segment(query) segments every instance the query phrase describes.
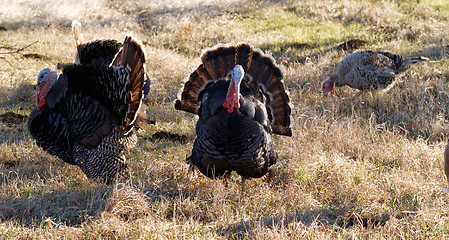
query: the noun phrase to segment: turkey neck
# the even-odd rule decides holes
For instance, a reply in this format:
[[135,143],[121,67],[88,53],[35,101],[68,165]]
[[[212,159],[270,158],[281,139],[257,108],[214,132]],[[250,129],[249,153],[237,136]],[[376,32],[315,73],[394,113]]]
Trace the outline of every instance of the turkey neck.
[[334,87],[340,87],[347,84],[344,82],[344,78],[340,76],[339,72],[335,73],[330,76],[330,80],[334,83]]

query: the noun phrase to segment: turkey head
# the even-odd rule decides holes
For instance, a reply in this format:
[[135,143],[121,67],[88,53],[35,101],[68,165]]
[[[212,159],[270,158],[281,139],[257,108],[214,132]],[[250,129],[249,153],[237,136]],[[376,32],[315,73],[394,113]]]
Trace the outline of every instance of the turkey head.
[[56,81],[57,80],[57,76],[56,72],[48,68],[45,69],[39,72],[37,81],[36,92],[36,104],[39,111],[43,106],[47,105],[46,104],[46,97],[51,88]]
[[228,109],[228,113],[232,113],[234,109],[234,108],[239,109],[240,107],[239,99],[240,91],[240,84],[243,78],[244,74],[244,70],[242,66],[238,65],[236,65],[232,71],[231,74],[231,80],[226,97],[226,101],[223,105],[223,107]]

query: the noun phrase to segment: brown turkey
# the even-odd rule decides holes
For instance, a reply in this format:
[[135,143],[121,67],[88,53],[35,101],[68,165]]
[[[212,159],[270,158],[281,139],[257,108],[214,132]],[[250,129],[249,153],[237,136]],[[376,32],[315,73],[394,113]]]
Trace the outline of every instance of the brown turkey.
[[66,162],[80,167],[87,177],[107,183],[112,183],[119,178],[127,178],[129,173],[127,167],[125,155],[130,147],[134,146],[137,140],[132,130],[139,120],[142,114],[139,110],[142,104],[144,81],[144,67],[145,57],[141,45],[130,37],[126,37],[124,43],[109,65],[82,65],[78,64],[66,65],[58,78],[56,72],[50,69],[43,69],[38,76],[36,95],[37,107],[31,112],[28,122],[29,131],[38,145],[51,154],[57,156]]
[[323,83],[322,88],[324,94],[333,91],[335,87],[339,87],[347,85],[353,88],[358,89],[363,91],[368,90],[386,90],[393,86],[394,80],[397,75],[404,72],[410,68],[412,64],[419,62],[429,60],[425,57],[406,57],[386,52],[364,51],[360,51],[351,54],[341,61],[338,67],[337,72],[333,74]]
[[282,71],[271,56],[265,55],[260,49],[256,49],[247,44],[234,45],[219,45],[208,51],[201,58],[202,63],[189,77],[175,102],[175,109],[197,114],[199,118],[196,127],[197,136],[194,143],[192,154],[187,160],[192,164],[198,167],[199,171],[210,178],[228,176],[233,170],[242,177],[242,191],[244,187],[245,179],[260,178],[268,173],[277,160],[277,154],[274,148],[271,136],[272,133],[288,136],[292,136],[291,117],[292,112],[288,93],[284,88]]

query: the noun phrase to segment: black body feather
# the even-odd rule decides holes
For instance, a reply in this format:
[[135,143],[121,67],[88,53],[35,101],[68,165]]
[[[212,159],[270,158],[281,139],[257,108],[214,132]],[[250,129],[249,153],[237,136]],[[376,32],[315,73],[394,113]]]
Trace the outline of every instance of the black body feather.
[[96,40],[85,43],[77,46],[77,59],[79,60],[79,64],[88,65],[97,65],[106,66],[110,64],[113,60],[115,56],[119,51],[123,44],[116,41],[112,39],[102,39],[100,40]]
[[[128,176],[126,157],[129,148],[135,145],[137,139],[132,131],[133,123],[129,119],[136,119],[142,101],[144,81],[144,70],[143,66],[145,59],[141,46],[131,38],[127,37],[124,46],[127,50],[119,51],[115,58],[123,59],[114,66],[107,66],[115,61],[113,60],[108,64],[80,64],[66,65],[58,79],[52,86],[46,97],[46,104],[40,110],[36,107],[30,115],[28,122],[29,131],[38,145],[51,154],[57,156],[66,162],[80,167],[87,177],[108,183],[112,183],[119,178]],[[134,97],[130,101],[130,96]]]

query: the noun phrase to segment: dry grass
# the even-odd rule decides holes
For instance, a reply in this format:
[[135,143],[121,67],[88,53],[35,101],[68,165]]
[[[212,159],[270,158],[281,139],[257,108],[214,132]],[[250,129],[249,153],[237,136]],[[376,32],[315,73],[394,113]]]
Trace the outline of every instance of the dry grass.
[[[28,115],[34,106],[34,85],[37,72],[58,62],[73,61],[75,53],[70,24],[72,18],[83,22],[86,39],[105,38],[121,39],[130,31],[144,43],[148,59],[147,68],[152,80],[151,95],[146,101],[151,115],[158,125],[147,125],[139,135],[138,146],[130,151],[129,162],[133,176],[129,181],[111,187],[88,181],[78,168],[68,165],[38,148],[27,131],[26,123],[15,125],[0,123],[0,239],[283,239],[443,239],[449,236],[449,197],[441,191],[446,187],[442,165],[442,154],[448,138],[449,68],[444,46],[448,45],[449,1],[359,1],[353,0],[331,1],[194,1],[95,1],[41,1],[2,2],[0,28],[0,114],[11,112]],[[286,71],[285,82],[295,106],[295,137],[273,136],[280,157],[273,187],[258,179],[249,181],[243,198],[240,193],[240,178],[235,174],[227,186],[220,180],[213,181],[199,174],[190,176],[185,159],[192,149],[196,119],[193,115],[174,111],[171,105],[183,80],[199,63],[199,57],[203,50],[221,42],[248,42],[273,55]],[[403,75],[396,86],[384,94],[365,94],[355,97],[357,91],[345,87],[326,97],[322,96],[320,83],[335,69],[339,61],[351,52],[335,49],[342,42],[355,38],[369,41],[362,48],[429,57],[432,61],[421,63]],[[186,142],[152,138],[153,133],[163,131],[186,136]]]

